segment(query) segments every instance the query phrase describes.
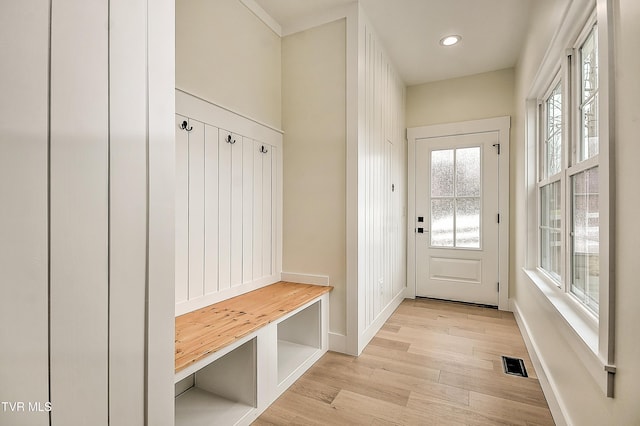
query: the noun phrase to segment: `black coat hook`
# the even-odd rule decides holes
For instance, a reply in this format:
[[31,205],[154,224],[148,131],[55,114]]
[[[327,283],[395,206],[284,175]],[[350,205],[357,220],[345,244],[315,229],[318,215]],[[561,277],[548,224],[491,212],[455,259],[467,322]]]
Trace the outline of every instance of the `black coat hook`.
[[268,152],[268,148],[267,150],[264,145],[262,145],[260,151],[261,153],[265,154]]
[[180,127],[180,128],[189,132],[194,129],[192,128],[194,127],[190,126],[188,128],[188,123],[185,119],[185,121],[183,121]]
[[226,142],[231,144],[235,144],[236,142],[235,138],[233,141],[231,135],[229,134],[226,139]]

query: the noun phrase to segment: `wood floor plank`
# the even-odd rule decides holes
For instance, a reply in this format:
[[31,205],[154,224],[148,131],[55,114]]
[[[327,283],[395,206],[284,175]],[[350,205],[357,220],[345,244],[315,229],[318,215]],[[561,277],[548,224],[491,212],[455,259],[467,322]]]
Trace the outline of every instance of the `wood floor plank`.
[[487,416],[469,407],[465,407],[438,400],[416,393],[413,392],[408,403],[408,408],[421,413],[426,417],[435,420],[435,424],[440,425],[456,425],[460,424],[472,426],[491,426],[508,425],[510,426],[519,424],[519,420],[505,420],[493,417]]
[[549,411],[546,407],[541,407],[515,401],[474,392],[470,392],[470,407],[478,412],[493,418],[499,418],[505,421],[513,421],[513,413],[518,413],[518,420],[521,424],[525,425],[533,423],[541,425],[555,425]]
[[365,365],[373,369],[374,373],[379,370],[388,371],[401,376],[410,376],[427,380],[433,382],[437,382],[439,378],[440,370],[436,368],[432,368],[425,365],[404,362],[402,359],[386,357],[383,352],[381,357],[370,353],[374,351],[368,351],[353,361],[359,364]]
[[410,343],[406,342],[401,342],[396,340],[379,337],[374,337],[369,344],[386,348],[393,349],[406,352],[410,348]]
[[[501,398],[543,407],[547,406],[546,400],[541,392],[537,383],[532,383],[533,379],[526,379],[518,377],[502,378],[495,375],[484,378],[480,377],[474,377],[466,373],[462,374],[447,372],[441,372],[439,383],[462,388],[481,393],[494,396]],[[530,385],[521,385],[523,380],[529,380]]]
[[[410,425],[467,425],[490,426],[500,425],[547,426],[554,423],[513,315],[490,308],[428,299],[404,300],[359,357],[329,352],[313,366],[256,421],[256,425],[282,424],[365,425],[387,426]],[[510,376],[502,371],[501,354],[522,358],[529,374],[528,378]]]

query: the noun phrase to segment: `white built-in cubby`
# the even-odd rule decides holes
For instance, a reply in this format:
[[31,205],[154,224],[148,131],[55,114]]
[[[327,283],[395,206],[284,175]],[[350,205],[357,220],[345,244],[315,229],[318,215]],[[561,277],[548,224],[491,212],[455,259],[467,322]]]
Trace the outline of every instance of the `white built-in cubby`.
[[328,329],[329,293],[327,292],[246,336],[175,374],[175,426],[231,425],[249,425],[296,380],[327,351]]
[[176,382],[175,387],[175,424],[181,426],[202,426],[215,424],[226,425],[233,425],[250,415],[257,408],[256,365],[256,338],[253,338],[189,376]]
[[277,324],[277,337],[278,385],[287,387],[291,384],[289,379],[295,375],[296,370],[315,354],[321,346],[320,300],[294,314]]

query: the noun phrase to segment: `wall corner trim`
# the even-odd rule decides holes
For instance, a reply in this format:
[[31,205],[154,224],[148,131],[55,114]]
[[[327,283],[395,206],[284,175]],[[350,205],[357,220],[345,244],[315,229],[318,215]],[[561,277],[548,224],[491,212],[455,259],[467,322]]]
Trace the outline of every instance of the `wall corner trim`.
[[280,37],[283,36],[282,32],[282,28],[280,24],[254,0],[240,0],[249,10],[267,26],[276,34]]

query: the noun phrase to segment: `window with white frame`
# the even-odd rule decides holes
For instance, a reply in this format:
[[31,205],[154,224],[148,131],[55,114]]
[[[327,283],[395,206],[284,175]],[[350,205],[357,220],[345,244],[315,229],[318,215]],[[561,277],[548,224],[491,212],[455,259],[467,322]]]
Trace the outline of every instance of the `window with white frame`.
[[561,191],[563,174],[562,156],[563,138],[562,91],[562,83],[558,76],[552,86],[551,91],[541,104],[540,116],[542,125],[540,146],[541,166],[539,177],[539,197],[540,202],[539,221],[540,232],[539,237],[540,259],[539,266],[559,285],[562,280],[562,216]]
[[597,318],[599,310],[599,245],[600,223],[599,196],[598,55],[598,28],[594,17],[585,27],[539,104],[538,119],[540,126],[538,134],[538,267],[554,284],[576,300]]
[[527,246],[524,272],[551,309],[553,319],[567,343],[577,355],[580,362],[609,397],[613,396],[615,370],[615,314],[613,257],[614,237],[614,197],[611,148],[614,142],[613,55],[610,45],[613,30],[610,24],[611,8],[608,0],[574,0],[567,6],[565,17],[541,64],[527,100],[526,117]]

